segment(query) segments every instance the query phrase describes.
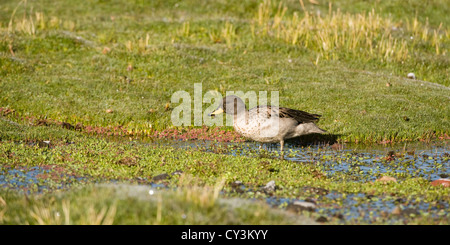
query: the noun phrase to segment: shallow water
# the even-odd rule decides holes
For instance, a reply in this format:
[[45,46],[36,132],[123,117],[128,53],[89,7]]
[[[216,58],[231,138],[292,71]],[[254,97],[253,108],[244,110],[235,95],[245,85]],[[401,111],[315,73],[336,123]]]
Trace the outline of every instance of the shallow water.
[[[298,162],[308,164],[314,164],[321,168],[331,176],[337,172],[344,172],[355,181],[373,181],[383,175],[390,175],[420,177],[432,181],[441,178],[447,178],[450,174],[450,146],[444,141],[440,142],[426,143],[404,143],[385,145],[374,145],[342,144],[337,150],[330,146],[326,145],[319,145],[301,146],[292,142],[285,145],[284,156],[285,160]],[[280,158],[279,144],[267,144],[259,151],[260,144],[253,142],[237,143],[202,141],[158,141],[149,144],[160,144],[183,148],[184,149],[193,148],[215,153],[257,157]]]
[[[337,173],[343,172],[348,177],[345,181],[373,181],[383,175],[395,176],[399,183],[403,177],[421,177],[430,181],[441,178],[447,178],[450,174],[450,148],[446,141],[428,143],[409,143],[386,145],[370,145],[344,144],[338,147],[332,147],[328,145],[311,145],[305,146],[291,142],[285,145],[284,159],[302,164],[312,164],[324,170],[330,179]],[[325,217],[337,217],[343,220],[364,220],[370,222],[377,219],[388,217],[388,223],[395,223],[402,219],[390,216],[394,209],[400,207],[403,211],[402,217],[410,215],[426,215],[432,217],[448,219],[448,212],[450,205],[446,202],[439,201],[431,202],[398,200],[389,196],[381,196],[375,197],[362,193],[340,193],[326,190],[323,194],[317,195],[314,200],[302,200],[277,197],[268,197],[264,200],[270,205],[285,208],[296,201],[307,201],[315,204],[314,212]],[[83,178],[65,175],[63,172],[51,170],[48,166],[39,166],[14,168],[0,165],[0,187],[16,188],[28,191],[41,192],[51,188],[63,188],[69,186],[73,182],[82,180]],[[227,154],[263,158],[280,158],[279,144],[266,144],[261,151],[257,142],[230,143],[207,141],[178,141],[168,140],[146,141],[134,140],[127,142],[132,144],[165,145],[185,149],[193,149],[220,154]],[[164,185],[153,183],[150,188],[165,188]],[[241,192],[257,191],[241,186]],[[343,181],[337,178],[332,181]]]
[[30,193],[31,191],[36,192],[43,192],[51,188],[61,189],[70,185],[71,183],[83,180],[83,177],[77,177],[58,172],[46,166],[21,167],[13,168],[8,166],[0,165],[0,187],[4,188],[8,188],[19,189]]
[[48,173],[48,171],[35,166],[35,167],[15,169],[9,169],[2,167],[0,169],[0,186],[9,184],[14,186],[18,188],[25,188],[31,185],[36,184],[42,182],[38,180],[38,175]]
[[[447,178],[450,174],[450,148],[446,142],[423,143],[420,142],[384,145],[370,145],[344,144],[337,148],[326,145],[317,145],[301,146],[297,144],[285,144],[284,159],[305,164],[314,164],[327,172],[328,177],[332,177],[336,172],[344,172],[349,178],[344,181],[373,181],[384,175],[395,176],[399,183],[403,177],[421,177],[430,181],[442,178]],[[438,219],[448,219],[449,203],[441,201],[431,202],[419,201],[407,201],[387,196],[374,197],[363,193],[340,193],[333,191],[327,191],[315,200],[303,200],[274,197],[265,198],[268,204],[275,207],[286,207],[297,201],[313,202],[316,206],[313,211],[324,217],[336,217],[344,222],[350,220],[363,220],[369,223],[381,219],[393,224],[401,223],[410,216],[426,216]],[[271,144],[264,146],[262,152],[259,148],[260,144],[252,142],[240,143],[229,143],[205,141],[159,141],[150,144],[163,144],[186,149],[193,148],[215,153],[257,157],[280,158],[279,145]],[[241,192],[253,192],[258,190],[248,189],[244,186],[239,186]],[[393,215],[395,208],[402,211],[397,215]],[[341,181],[339,178],[334,181]]]
[[[423,201],[407,201],[400,199],[395,199],[388,197],[373,197],[364,193],[350,194],[346,194],[335,192],[331,192],[313,201],[316,206],[314,209],[315,212],[325,217],[336,217],[344,221],[355,220],[363,220],[370,223],[378,219],[382,219],[389,223],[398,223],[412,216],[427,216],[433,218],[449,219],[448,212],[450,205],[446,202],[442,201],[438,201],[430,203]],[[266,202],[273,207],[287,206],[296,201],[306,201],[304,200],[281,198],[273,198],[271,197],[266,199]],[[401,210],[399,214],[392,215],[397,207]],[[312,200],[306,200],[307,203]]]

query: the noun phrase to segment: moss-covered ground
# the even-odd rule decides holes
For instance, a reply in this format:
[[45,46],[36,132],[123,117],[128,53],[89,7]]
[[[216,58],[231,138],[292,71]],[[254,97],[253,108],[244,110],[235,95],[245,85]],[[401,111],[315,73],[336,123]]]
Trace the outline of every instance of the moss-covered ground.
[[[370,144],[425,141],[444,145],[444,151],[429,156],[433,166],[425,171],[435,171],[448,179],[449,169],[448,141],[450,128],[449,25],[450,5],[445,1],[316,1],[233,1],[58,1],[38,0],[5,1],[0,4],[0,185],[0,224],[354,224],[449,224],[449,188],[432,185],[415,161],[421,154],[406,159],[407,151],[385,154],[374,165],[372,176],[382,178],[375,165],[389,165],[391,181],[378,181],[360,177],[364,167],[370,167],[354,153],[336,151],[334,167],[347,159],[353,159],[351,169],[329,173],[328,156],[303,162],[280,159],[276,152],[264,154],[247,148],[237,149],[246,154],[230,154],[230,147],[182,148],[160,143],[161,139],[206,140],[245,142],[228,127],[173,127],[170,114],[177,105],[171,102],[171,94],[182,89],[193,95],[194,83],[201,83],[203,91],[279,91],[280,105],[323,115],[318,125],[330,133],[318,139],[339,145],[346,143]],[[317,205],[313,212],[293,205],[293,200],[301,200]],[[263,188],[272,180],[276,188]],[[412,165],[413,171],[402,171]],[[415,79],[406,77],[413,72]]]

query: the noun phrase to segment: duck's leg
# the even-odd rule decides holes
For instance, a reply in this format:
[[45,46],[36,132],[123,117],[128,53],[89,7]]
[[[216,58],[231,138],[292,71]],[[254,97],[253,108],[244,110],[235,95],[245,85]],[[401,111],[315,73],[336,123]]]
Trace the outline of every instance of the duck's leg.
[[284,146],[284,140],[281,140],[280,143],[281,146],[280,149],[281,152],[280,157],[281,160],[284,160],[284,150],[283,152]]

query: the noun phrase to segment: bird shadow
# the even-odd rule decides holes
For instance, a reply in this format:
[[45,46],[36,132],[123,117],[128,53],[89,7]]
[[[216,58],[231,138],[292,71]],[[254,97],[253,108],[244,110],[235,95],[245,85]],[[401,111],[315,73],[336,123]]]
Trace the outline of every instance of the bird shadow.
[[319,134],[313,133],[315,134],[309,134],[286,140],[285,139],[285,143],[290,145],[297,146],[306,147],[304,146],[319,145],[332,145],[338,142],[337,140],[343,135],[341,134]]
[[[338,140],[343,134],[308,134],[310,135],[305,135],[290,139],[285,140],[286,148],[295,148],[313,146],[330,146],[334,149],[342,149],[342,145],[338,144]],[[279,150],[279,143],[265,143],[263,149],[268,150]],[[264,150],[260,154],[260,158],[274,158],[269,156]],[[284,161],[284,152],[281,152],[280,159]]]

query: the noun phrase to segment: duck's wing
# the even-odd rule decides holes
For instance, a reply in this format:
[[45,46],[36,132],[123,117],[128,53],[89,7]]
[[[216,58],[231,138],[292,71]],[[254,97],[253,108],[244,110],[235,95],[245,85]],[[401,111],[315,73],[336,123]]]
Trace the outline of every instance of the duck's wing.
[[322,115],[316,114],[312,114],[304,111],[287,108],[281,107],[275,107],[267,105],[265,106],[258,106],[250,110],[253,113],[258,113],[263,115],[268,118],[272,116],[278,116],[281,118],[290,118],[295,120],[300,124],[302,123],[317,122],[321,116]]
[[279,109],[280,117],[285,117],[292,118],[301,123],[317,122],[321,116],[322,115],[309,113],[304,111],[287,108],[280,107]]

